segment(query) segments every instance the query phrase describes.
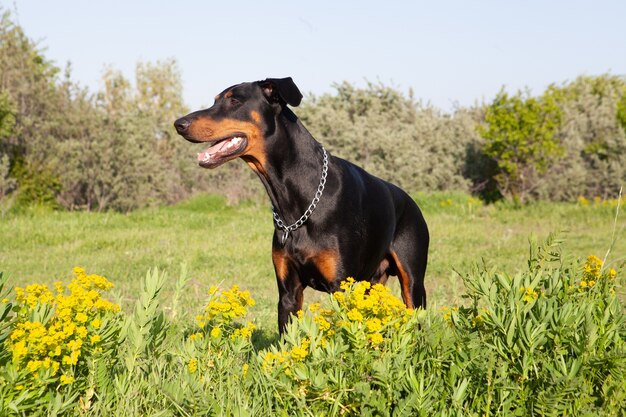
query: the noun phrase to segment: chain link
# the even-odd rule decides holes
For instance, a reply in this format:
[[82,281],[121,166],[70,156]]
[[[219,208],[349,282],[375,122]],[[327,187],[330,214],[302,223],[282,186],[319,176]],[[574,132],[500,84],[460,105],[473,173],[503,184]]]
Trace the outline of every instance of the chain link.
[[319,184],[315,196],[303,215],[294,223],[287,226],[279,216],[276,208],[272,208],[274,220],[278,228],[283,230],[283,235],[281,241],[283,247],[290,233],[298,229],[309,219],[319,202],[324,190],[326,182],[328,169],[328,154],[322,145],[323,157],[323,168]]

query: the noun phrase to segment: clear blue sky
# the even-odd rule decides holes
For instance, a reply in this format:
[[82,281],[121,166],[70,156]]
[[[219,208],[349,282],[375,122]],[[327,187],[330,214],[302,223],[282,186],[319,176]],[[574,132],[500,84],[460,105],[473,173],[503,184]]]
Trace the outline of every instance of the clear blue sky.
[[214,95],[229,85],[272,77],[292,76],[302,91],[318,94],[332,91],[332,83],[346,80],[363,87],[365,80],[379,81],[406,91],[412,87],[416,97],[448,111],[454,104],[469,105],[482,100],[491,100],[503,84],[511,91],[526,87],[539,94],[550,82],[562,83],[581,74],[594,75],[608,72],[615,75],[626,75],[626,1],[477,1],[306,1],[160,1],[16,0],[2,0],[2,6],[17,11],[16,19],[30,37],[47,49],[46,56],[62,67],[71,61],[74,79],[94,90],[99,87],[99,79],[104,67],[110,64],[132,79],[137,61],[155,61],[173,57],[178,61],[182,75],[185,101],[193,108],[212,103]]

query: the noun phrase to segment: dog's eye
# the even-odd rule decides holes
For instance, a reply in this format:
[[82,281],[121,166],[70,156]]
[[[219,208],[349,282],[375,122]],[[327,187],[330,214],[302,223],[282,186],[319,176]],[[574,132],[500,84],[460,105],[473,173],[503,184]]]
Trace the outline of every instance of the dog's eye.
[[229,104],[234,107],[236,107],[242,104],[242,102],[236,98],[232,97],[230,97],[229,100]]

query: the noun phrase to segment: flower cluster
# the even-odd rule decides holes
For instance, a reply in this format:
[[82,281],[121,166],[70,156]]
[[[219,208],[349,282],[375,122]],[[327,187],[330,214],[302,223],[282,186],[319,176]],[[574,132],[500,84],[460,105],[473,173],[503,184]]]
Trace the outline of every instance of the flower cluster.
[[357,282],[352,278],[347,278],[341,285],[341,291],[334,293],[328,297],[328,303],[314,303],[310,305],[307,312],[300,311],[287,331],[284,342],[280,347],[274,347],[263,353],[259,359],[263,370],[268,373],[284,374],[291,379],[300,381],[304,384],[299,388],[306,388],[305,374],[309,363],[315,363],[326,355],[336,356],[338,351],[362,352],[363,355],[383,355],[400,333],[407,331],[402,329],[414,315],[412,310],[407,308],[401,300],[393,295],[389,289],[381,284],[373,284],[363,281]]
[[227,369],[230,376],[238,378],[245,378],[249,367],[247,363],[242,364],[240,370],[230,364],[226,365],[232,358],[244,352],[252,350],[251,338],[256,327],[255,323],[248,321],[243,326],[239,320],[247,316],[248,308],[255,305],[255,301],[248,291],[242,291],[238,285],[233,285],[230,289],[222,290],[216,286],[212,286],[208,291],[209,297],[201,315],[196,316],[196,323],[200,328],[188,337],[186,343],[186,353],[183,359],[188,374],[195,374],[199,378],[205,378],[208,372],[213,372],[217,369]]
[[98,275],[88,275],[80,266],[73,269],[74,277],[66,289],[61,282],[56,282],[54,292],[47,285],[33,284],[24,288],[18,287],[14,288],[16,296],[16,316],[15,325],[8,338],[7,347],[18,370],[26,369],[36,381],[48,378],[56,378],[59,373],[58,382],[62,385],[71,384],[74,380],[74,372],[85,350],[98,351],[101,340],[102,323],[104,318],[120,311],[120,306],[102,298],[102,293],[114,286],[105,278]]
[[600,206],[605,207],[615,208],[619,205],[622,205],[626,203],[626,196],[620,198],[614,199],[603,199],[599,196],[595,196],[592,200],[590,200],[583,196],[578,196],[577,201],[578,205],[583,206],[588,206],[592,205],[598,207]]
[[604,278],[609,281],[605,283],[610,287],[609,292],[614,293],[614,281],[617,274],[616,270],[611,268],[606,271],[603,270],[603,261],[596,256],[592,255],[587,258],[582,270],[582,277],[578,285],[578,292],[586,292],[593,288]]
[[249,291],[241,291],[238,285],[233,285],[229,290],[221,290],[216,286],[212,286],[208,291],[209,299],[202,315],[196,316],[196,323],[202,330],[193,334],[188,338],[192,341],[196,341],[221,343],[224,334],[229,335],[232,340],[242,340],[246,341],[250,339],[256,327],[255,323],[249,322],[244,326],[234,323],[235,320],[244,317],[247,313],[248,307],[255,305],[255,301],[251,296]]
[[309,355],[310,339],[306,338],[303,338],[298,345],[294,345],[290,350],[280,351],[267,351],[264,356],[262,366],[264,370],[269,372],[275,365],[283,366],[287,374],[290,375],[290,366],[294,363],[301,362]]
[[229,324],[234,320],[242,317],[246,315],[248,307],[255,305],[255,301],[251,296],[249,291],[241,291],[238,285],[233,285],[229,290],[225,290],[220,292],[218,287],[212,286],[209,290],[210,299],[204,309],[204,314],[196,316],[196,320],[199,327],[204,328],[209,323],[216,322],[222,324]]
[[326,310],[319,310],[314,316],[314,320],[320,324],[320,328],[326,331],[328,336],[332,336],[333,329],[356,324],[360,328],[367,330],[369,342],[373,345],[380,345],[384,340],[383,331],[391,322],[396,330],[402,322],[406,322],[412,313],[412,309],[407,309],[403,302],[392,294],[388,288],[381,284],[372,285],[365,281],[355,282],[354,278],[348,278],[341,285],[341,289],[345,291],[333,293],[333,298],[338,304],[341,310],[345,311],[348,321],[331,314]]
[[531,303],[535,301],[538,297],[539,295],[537,291],[530,287],[520,287],[519,291],[523,294],[522,299],[523,301],[527,303]]

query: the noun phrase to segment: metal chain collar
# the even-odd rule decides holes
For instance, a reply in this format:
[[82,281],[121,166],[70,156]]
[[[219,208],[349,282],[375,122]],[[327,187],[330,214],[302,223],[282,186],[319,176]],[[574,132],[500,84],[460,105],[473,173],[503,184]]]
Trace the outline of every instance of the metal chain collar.
[[306,211],[296,222],[290,225],[286,225],[279,216],[276,210],[276,208],[272,207],[273,217],[277,227],[283,230],[283,235],[281,239],[281,244],[284,246],[290,233],[298,229],[309,219],[319,202],[324,190],[326,182],[328,169],[328,156],[326,151],[322,145],[323,157],[323,168],[319,184],[317,190],[313,199]]

